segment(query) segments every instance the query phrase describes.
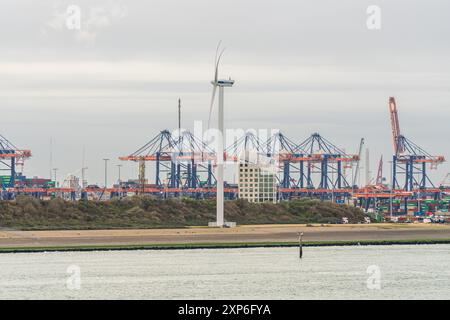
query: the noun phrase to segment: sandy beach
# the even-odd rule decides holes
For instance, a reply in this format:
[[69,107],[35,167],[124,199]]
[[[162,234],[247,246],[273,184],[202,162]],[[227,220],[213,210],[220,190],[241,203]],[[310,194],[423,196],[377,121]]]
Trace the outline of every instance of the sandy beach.
[[403,240],[421,240],[450,239],[450,225],[409,224],[372,224],[366,225],[356,224],[353,225],[245,225],[232,228],[217,228],[195,227],[180,229],[131,229],[109,230],[84,230],[34,231],[0,230],[0,248],[53,247],[73,246],[138,245],[165,244],[218,243],[256,243],[260,242],[271,243],[295,242],[298,238],[298,232],[304,232],[304,242],[331,241],[347,241],[388,240],[392,241]]

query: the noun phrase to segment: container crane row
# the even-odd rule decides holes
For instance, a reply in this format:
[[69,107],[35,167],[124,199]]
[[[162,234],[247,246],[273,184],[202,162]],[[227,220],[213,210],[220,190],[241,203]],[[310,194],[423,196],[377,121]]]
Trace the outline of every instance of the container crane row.
[[[224,159],[236,163],[240,160],[243,152],[252,151],[272,159],[275,166],[278,195],[279,200],[301,197],[315,197],[323,200],[344,201],[359,201],[366,209],[370,204],[389,199],[401,199],[405,202],[420,197],[433,197],[437,199],[443,194],[450,194],[449,174],[438,187],[434,186],[427,173],[427,167],[434,169],[445,160],[443,156],[432,155],[404,136],[400,129],[398,106],[394,97],[390,97],[388,102],[393,146],[392,177],[393,189],[383,184],[383,156],[379,161],[376,179],[367,186],[362,186],[357,182],[360,166],[360,160],[365,141],[361,138],[357,154],[349,154],[316,132],[299,144],[279,131],[264,141],[251,131],[246,132],[232,141],[230,145],[224,149]],[[119,157],[119,160],[137,162],[139,168],[137,180],[119,181],[116,187],[100,189],[112,196],[132,193],[141,194],[151,194],[160,197],[186,196],[196,198],[207,198],[214,197],[216,192],[216,178],[212,170],[217,164],[217,155],[213,148],[186,130],[181,130],[180,110],[182,102],[178,101],[178,135],[173,134],[168,130],[162,130],[139,149],[128,155]],[[31,151],[18,148],[0,134],[0,170],[7,173],[1,176],[1,198],[13,198],[18,194],[29,194],[37,197],[48,196],[55,194],[69,194],[72,200],[75,192],[94,193],[99,191],[98,187],[88,185],[83,181],[82,187],[76,190],[66,186],[59,188],[51,184],[42,187],[32,183],[19,183],[18,179],[22,179],[18,169],[31,155]],[[225,184],[225,198],[232,199],[237,197],[237,185]],[[150,166],[153,170],[151,179],[146,178]],[[349,168],[353,169],[351,175],[345,171]]]

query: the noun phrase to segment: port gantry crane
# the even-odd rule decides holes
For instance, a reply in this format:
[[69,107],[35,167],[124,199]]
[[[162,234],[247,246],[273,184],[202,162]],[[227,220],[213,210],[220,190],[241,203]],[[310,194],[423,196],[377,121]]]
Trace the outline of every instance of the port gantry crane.
[[[164,196],[179,195],[183,192],[197,197],[201,197],[208,193],[213,193],[212,187],[216,181],[212,172],[212,167],[215,160],[215,154],[207,145],[195,137],[190,131],[183,130],[177,137],[173,136],[169,130],[163,130],[146,144],[135,152],[127,156],[119,157],[119,160],[139,162],[139,185],[137,190],[130,190],[139,193],[165,194]],[[155,163],[155,179],[154,184],[150,184],[146,183],[146,161],[150,161]],[[207,177],[205,181],[201,181],[200,174],[206,173]]]
[[351,165],[359,160],[359,156],[355,155],[347,154],[343,151],[317,133],[312,134],[311,136],[299,144],[296,144],[281,133],[277,133],[268,140],[267,144],[268,156],[274,157],[278,162],[282,171],[282,175],[280,182],[279,194],[281,199],[288,199],[292,197],[320,197],[321,199],[344,198],[351,196],[351,188],[347,180],[343,171],[345,166]]
[[445,161],[444,156],[433,156],[401,134],[397,109],[396,102],[394,97],[389,97],[389,107],[392,131],[393,145],[394,148],[392,178],[394,189],[399,189],[405,191],[415,191],[416,188],[423,190],[427,188],[427,183],[428,181],[432,188],[435,188],[426,171],[426,165],[429,164],[431,169],[435,169],[439,164]]
[[[427,175],[426,164],[430,164],[430,168],[434,168],[445,160],[443,156],[433,156],[404,136],[400,130],[399,120],[396,102],[394,97],[390,97],[388,102],[392,135],[393,147],[394,151],[392,164],[391,191],[382,185],[382,159],[380,161],[376,184],[375,186],[367,186],[354,193],[353,197],[359,201],[362,207],[368,209],[370,205],[377,202],[395,198],[404,200],[404,210],[406,211],[408,199],[415,198],[429,194],[435,197],[439,197],[441,190],[435,187]],[[431,188],[427,186],[427,181],[431,186]]]
[[266,146],[267,156],[273,158],[278,165],[280,172],[280,176],[278,177],[279,185],[278,195],[280,199],[288,199],[295,195],[298,188],[304,188],[304,180],[297,177],[303,176],[303,166],[298,164],[301,162],[292,161],[296,156],[300,156],[294,152],[298,147],[298,145],[282,133],[278,132],[267,139]]
[[[163,130],[146,144],[130,155],[119,157],[119,160],[139,162],[138,186],[137,193],[159,193],[162,185],[161,172],[164,171],[170,170],[169,181],[169,185],[175,184],[176,174],[173,169],[172,154],[176,147],[177,141],[173,138],[171,133],[167,130]],[[149,186],[146,182],[146,162],[149,161],[155,162],[155,183]]]
[[442,188],[450,188],[450,173],[447,173],[443,180],[441,181],[440,186]]
[[377,175],[374,185],[372,182],[370,184],[358,189],[355,189],[353,196],[354,199],[359,202],[360,207],[365,209],[366,213],[370,206],[377,207],[377,204],[384,200],[388,198],[403,197],[409,197],[410,193],[401,192],[391,193],[388,189],[388,187],[383,184],[384,179],[383,176],[383,156],[381,156],[378,166]]
[[32,155],[31,150],[21,149],[18,148],[4,136],[0,134],[0,190],[1,192],[0,199],[14,199],[17,194],[25,194],[40,198],[45,195],[50,195],[55,193],[66,194],[73,194],[73,188],[58,188],[50,186],[46,187],[27,186],[25,182],[26,178],[22,173],[25,160],[29,159]]
[[12,143],[6,138],[2,135],[0,135],[0,173],[6,172],[6,174],[1,174],[0,184],[1,189],[4,190],[15,187],[15,181],[17,177],[17,170],[19,166],[19,172],[23,170],[24,161],[31,157],[31,151],[19,149]]
[[[319,193],[323,193],[325,199],[331,196],[341,197],[342,199],[347,198],[351,195],[352,187],[348,182],[343,170],[346,166],[350,167],[359,161],[359,155],[353,154],[348,154],[323,137],[318,133],[313,133],[311,136],[298,145],[296,152],[305,152],[295,159],[298,161],[307,161],[307,167],[306,181],[308,186],[317,189],[313,192]],[[318,184],[314,185],[314,174],[316,174]]]
[[242,158],[243,154],[242,153],[247,151],[254,151],[258,153],[265,154],[265,147],[263,142],[256,136],[254,132],[250,131],[246,131],[243,135],[235,137],[235,139],[225,150],[225,159],[228,161],[238,162]]
[[363,138],[361,138],[358,150],[358,161],[356,162],[356,166],[352,179],[352,188],[355,189],[357,188],[357,184],[356,183],[358,179],[359,175],[361,157],[363,148],[364,147],[365,139]]
[[[258,136],[251,130],[247,130],[241,134],[237,133],[233,141],[228,141],[229,145],[225,148],[224,153],[224,159],[228,162],[236,163],[237,164],[246,162],[250,160],[252,162],[257,163],[258,159],[250,159],[249,155],[251,151],[258,155],[265,155],[266,152],[264,144]],[[232,198],[236,198],[238,194],[238,187],[235,185],[226,185],[225,190],[225,197],[229,199]]]
[[376,181],[375,180],[375,185],[382,188],[384,187],[383,182],[383,156],[381,156],[378,167]]
[[216,159],[215,152],[204,142],[187,130],[183,130],[180,134],[176,147],[176,153],[173,154],[172,162],[173,169],[176,174],[176,178],[169,188],[179,188],[181,185],[183,193],[188,193],[195,198],[208,197],[212,197],[214,192],[213,187],[216,181],[213,171],[213,167]]

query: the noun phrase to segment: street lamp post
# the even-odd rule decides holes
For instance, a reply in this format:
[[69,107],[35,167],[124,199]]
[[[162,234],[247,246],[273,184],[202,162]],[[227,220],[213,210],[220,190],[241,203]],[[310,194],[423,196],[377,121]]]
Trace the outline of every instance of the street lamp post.
[[391,161],[389,161],[390,165],[390,176],[391,180],[390,197],[390,219],[392,222],[393,214],[393,198],[392,200],[393,194],[394,185],[393,172],[393,162]]
[[117,165],[118,169],[118,182],[120,186],[121,178],[121,169],[122,165],[120,164]]
[[334,168],[332,168],[332,203],[334,203],[335,202],[334,197],[335,188],[334,177]]
[[111,159],[106,158],[102,159],[104,160],[104,165],[105,179],[104,177],[105,181],[105,185],[104,186],[106,190],[107,186],[107,162]]
[[121,164],[117,164],[118,170],[118,195],[120,199],[122,197],[121,186],[121,169],[122,165]]
[[54,168],[52,169],[54,172],[54,177],[55,187],[57,187],[57,176],[56,171],[57,173],[58,168]]
[[421,201],[420,186],[416,184],[417,192],[418,206],[418,210],[420,216],[421,214]]

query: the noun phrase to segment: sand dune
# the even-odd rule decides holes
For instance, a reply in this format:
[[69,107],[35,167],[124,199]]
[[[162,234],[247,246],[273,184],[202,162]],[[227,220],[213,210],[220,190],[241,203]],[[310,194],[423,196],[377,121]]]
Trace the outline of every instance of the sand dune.
[[247,225],[222,229],[216,228],[196,227],[181,229],[131,229],[109,230],[71,230],[49,231],[28,231],[6,230],[0,231],[0,247],[30,247],[80,245],[128,245],[151,244],[200,243],[225,243],[254,242],[287,242],[296,241],[298,232],[304,232],[304,241],[380,240],[405,240],[428,239],[450,239],[450,225],[398,224],[377,224],[359,225],[315,225],[311,226],[301,225]]

